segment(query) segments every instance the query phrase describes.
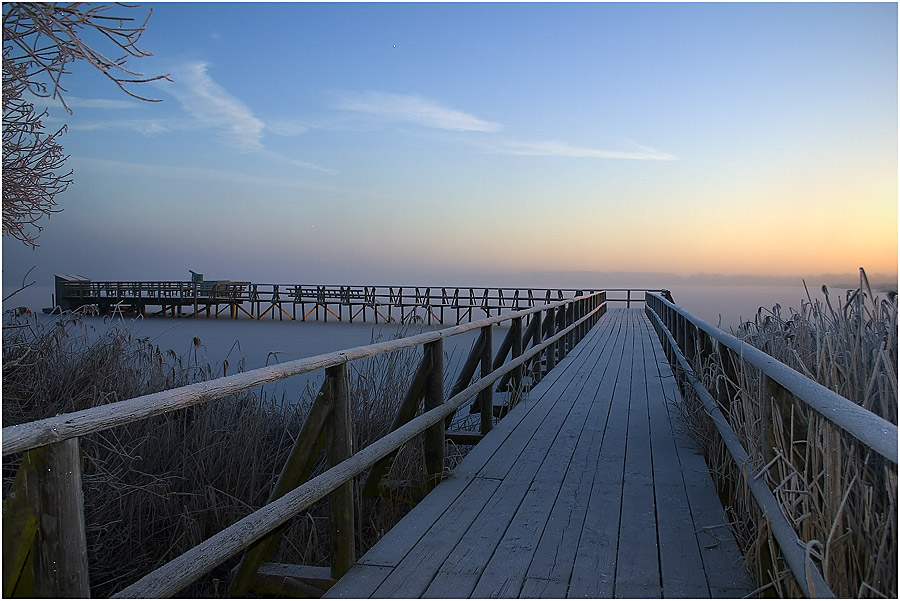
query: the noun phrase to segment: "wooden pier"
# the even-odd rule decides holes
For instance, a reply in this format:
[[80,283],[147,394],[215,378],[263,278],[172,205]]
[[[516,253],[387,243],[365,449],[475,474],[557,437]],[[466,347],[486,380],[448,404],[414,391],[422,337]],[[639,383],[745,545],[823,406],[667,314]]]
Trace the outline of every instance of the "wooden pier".
[[461,465],[361,559],[325,596],[330,597],[416,598],[420,597],[487,598],[546,597],[554,598],[743,597],[754,589],[728,525],[704,460],[677,422],[678,390],[658,339],[642,309],[611,309],[586,339],[469,453]]
[[[393,286],[321,285],[315,284],[265,284],[246,281],[205,281],[199,278],[192,281],[94,281],[78,276],[56,275],[54,306],[48,310],[75,311],[100,314],[132,314],[180,317],[217,317],[309,321],[333,321],[441,325],[457,325],[575,297],[596,291],[587,289],[509,287]],[[606,289],[612,293],[620,293],[618,297],[610,297],[609,301],[621,301],[628,307],[643,300],[629,289]]]
[[[747,495],[767,531],[766,546],[782,572],[805,596],[834,597],[826,572],[809,551],[814,545],[775,494],[785,479],[772,480],[766,458],[784,452],[777,446],[794,422],[781,419],[790,403],[790,415],[816,417],[832,429],[835,444],[864,449],[875,470],[856,476],[871,494],[897,495],[898,427],[694,316],[661,295],[646,291],[642,309],[607,309],[608,301],[630,301],[603,290],[560,300],[534,299],[535,305],[464,323],[398,339],[301,359],[2,429],[3,455],[22,457],[18,476],[26,495],[8,494],[3,514],[17,517],[4,524],[4,591],[10,596],[89,597],[79,438],[302,374],[324,371],[325,380],[266,504],[115,593],[122,598],[174,596],[232,558],[242,557],[229,585],[232,595],[307,595],[335,597],[741,597],[766,588],[773,572],[756,572],[757,583],[750,581],[707,467],[679,418],[687,393],[709,421],[735,469],[733,485]],[[421,349],[420,361],[388,434],[354,450],[348,381],[351,362],[411,349]],[[424,499],[362,557],[357,555],[356,494],[379,494],[394,453],[418,437],[422,440]],[[284,524],[327,497],[331,567],[268,563]],[[735,432],[727,408],[742,393],[732,382],[754,369],[777,410],[765,412],[751,430]],[[469,404],[480,413],[479,431],[465,434],[472,450],[448,475],[445,442],[461,434],[446,429],[455,414]],[[452,387],[443,370],[443,340],[477,330],[481,332]],[[886,516],[886,546],[878,551],[896,566],[896,517]],[[508,325],[500,350],[492,357],[492,332]],[[494,392],[508,393],[507,412],[494,413]],[[309,477],[324,444],[326,469]],[[711,389],[694,375],[713,372]],[[828,451],[807,442],[807,455]],[[883,589],[896,596],[896,576]]]

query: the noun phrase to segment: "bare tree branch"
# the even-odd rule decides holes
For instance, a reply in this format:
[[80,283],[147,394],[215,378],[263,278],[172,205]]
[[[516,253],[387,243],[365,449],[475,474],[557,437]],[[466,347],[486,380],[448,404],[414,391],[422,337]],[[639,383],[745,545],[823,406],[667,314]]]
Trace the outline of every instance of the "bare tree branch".
[[12,297],[36,283],[34,280],[26,284],[26,280],[29,274],[34,270],[36,266],[32,266],[26,273],[23,277],[22,282],[22,286],[15,291],[4,297],[2,300],[4,303]]
[[[15,2],[3,4],[3,123],[3,205],[2,232],[34,247],[42,228],[38,221],[60,211],[55,197],[67,189],[72,180],[72,171],[64,172],[66,158],[58,139],[66,130],[66,125],[51,134],[45,133],[42,121],[48,111],[38,112],[25,95],[26,91],[36,96],[57,98],[68,113],[72,113],[64,98],[61,80],[71,62],[85,60],[99,70],[129,96],[149,102],[160,101],[136,94],[128,86],[164,79],[170,80],[168,75],[146,77],[125,67],[127,59],[152,56],[137,45],[153,10],[151,8],[140,22],[129,16],[112,16],[104,14],[114,6],[105,4],[73,3],[68,4]],[[98,48],[93,39],[121,57],[110,58],[107,51]],[[117,4],[118,8],[133,9],[138,5]]]

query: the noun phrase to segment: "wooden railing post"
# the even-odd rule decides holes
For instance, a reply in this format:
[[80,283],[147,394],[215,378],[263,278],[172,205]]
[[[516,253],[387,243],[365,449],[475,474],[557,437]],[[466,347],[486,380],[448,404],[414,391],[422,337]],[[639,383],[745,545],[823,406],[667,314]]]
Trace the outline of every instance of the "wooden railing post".
[[[483,348],[485,341],[485,333],[482,331],[474,343],[455,383],[449,394],[451,398],[469,386],[483,355]],[[445,418],[445,427],[449,429],[451,426],[455,413],[454,413]],[[478,410],[478,403],[477,399],[473,403],[470,413],[473,413]]]
[[[532,315],[534,330],[532,341],[533,346],[538,346],[541,344],[542,326],[542,312],[538,311]],[[535,384],[539,383],[542,377],[542,364],[541,357],[542,353],[538,353],[534,358],[534,362],[532,366],[532,375],[533,383]]]
[[[491,430],[493,422],[493,386],[486,386],[478,395],[478,401],[480,409],[480,430],[481,434],[485,435]],[[484,339],[481,352],[481,378],[487,377],[493,369],[492,351],[492,326],[488,325],[481,328],[482,335]]]
[[79,438],[72,438],[27,452],[26,458],[35,468],[39,495],[38,527],[33,552],[34,560],[34,596],[44,598],[50,597],[87,598],[90,594],[83,501],[82,478],[82,465]]
[[[553,307],[547,309],[546,325],[547,329],[546,335],[548,339],[553,337],[556,331],[555,327],[556,321],[556,313]],[[550,372],[556,364],[557,344],[550,344],[546,350],[546,372]]]
[[[441,479],[444,466],[445,432],[445,420],[441,420],[426,430],[424,434],[424,448],[426,469],[428,477],[426,490],[430,491]],[[439,339],[425,345],[425,352],[430,356],[431,368],[425,389],[424,410],[428,411],[438,407],[444,403],[443,373],[443,340]]]
[[[520,402],[522,395],[522,385],[524,369],[521,365],[512,370],[509,404],[510,409]],[[523,351],[522,330],[522,317],[517,317],[512,320],[512,360],[514,360],[521,356]]]
[[[557,312],[556,332],[560,332],[566,328],[567,322],[567,306],[562,306],[557,309],[556,314]],[[557,349],[557,362],[562,360],[566,355],[566,336],[562,336],[556,343]]]
[[[344,575],[356,562],[353,484],[352,479],[334,490],[329,497],[329,535],[332,561],[331,570],[332,576],[337,579]],[[331,379],[332,384],[331,388],[333,405],[327,428],[327,453],[329,465],[333,466],[353,456],[353,434],[349,393],[349,372],[347,362],[326,369],[326,378]]]
[[717,345],[720,367],[722,371],[721,377],[719,378],[716,392],[717,400],[724,414],[729,417],[732,401],[740,386],[734,356],[731,350],[720,342]]

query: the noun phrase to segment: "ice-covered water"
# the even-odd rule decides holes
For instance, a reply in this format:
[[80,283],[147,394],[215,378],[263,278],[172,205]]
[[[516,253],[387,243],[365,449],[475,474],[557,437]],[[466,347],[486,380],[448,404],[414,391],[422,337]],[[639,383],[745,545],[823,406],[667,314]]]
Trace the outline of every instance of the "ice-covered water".
[[[243,369],[247,370],[390,339],[398,336],[415,334],[427,330],[427,326],[404,327],[392,324],[327,323],[269,320],[196,318],[192,319],[159,317],[139,318],[114,318],[86,317],[86,321],[99,333],[113,327],[128,327],[135,338],[146,338],[166,352],[169,348],[181,357],[192,351],[195,337],[201,342],[198,351],[201,364],[209,364],[213,372],[221,374],[223,363],[228,361],[228,374],[236,373],[240,360],[244,361]],[[753,318],[760,306],[769,309],[778,302],[783,308],[798,307],[807,294],[802,286],[711,286],[684,285],[670,288],[675,302],[701,319],[730,331],[743,320]],[[268,397],[295,399],[309,386],[316,391],[324,376],[318,372],[267,385],[264,390]],[[446,370],[454,380],[478,332],[474,331],[445,340]],[[495,352],[502,340],[507,328],[498,328],[494,335]],[[813,299],[822,298],[821,288],[810,288]],[[846,295],[846,290],[831,290],[832,295]],[[609,293],[612,297],[623,293]]]
[[[223,375],[223,365],[227,360],[229,375],[237,372],[242,361],[244,371],[335,351],[417,334],[435,328],[426,326],[401,326],[392,324],[328,323],[271,320],[186,318],[152,317],[147,318],[95,317],[87,316],[84,320],[89,329],[98,335],[112,328],[128,328],[134,338],[146,338],[164,352],[171,350],[178,356],[189,357],[194,351],[194,338],[199,339],[200,346],[196,348],[199,365],[209,365],[214,374]],[[292,401],[298,399],[308,387],[315,393],[324,378],[324,370],[269,384],[264,387],[265,396]],[[444,340],[445,371],[455,378],[478,334],[477,329]],[[496,352],[508,329],[504,327],[496,327],[492,341]],[[41,320],[50,321],[56,317],[40,315]]]

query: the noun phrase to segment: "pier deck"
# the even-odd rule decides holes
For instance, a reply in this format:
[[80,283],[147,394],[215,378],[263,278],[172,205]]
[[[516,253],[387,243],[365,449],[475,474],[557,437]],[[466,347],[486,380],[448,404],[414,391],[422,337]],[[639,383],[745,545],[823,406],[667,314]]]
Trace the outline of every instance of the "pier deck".
[[470,452],[461,465],[361,559],[328,593],[327,597],[507,597],[742,597],[753,590],[703,458],[679,426],[673,406],[680,400],[673,375],[649,322],[641,309],[612,309],[556,368]]

